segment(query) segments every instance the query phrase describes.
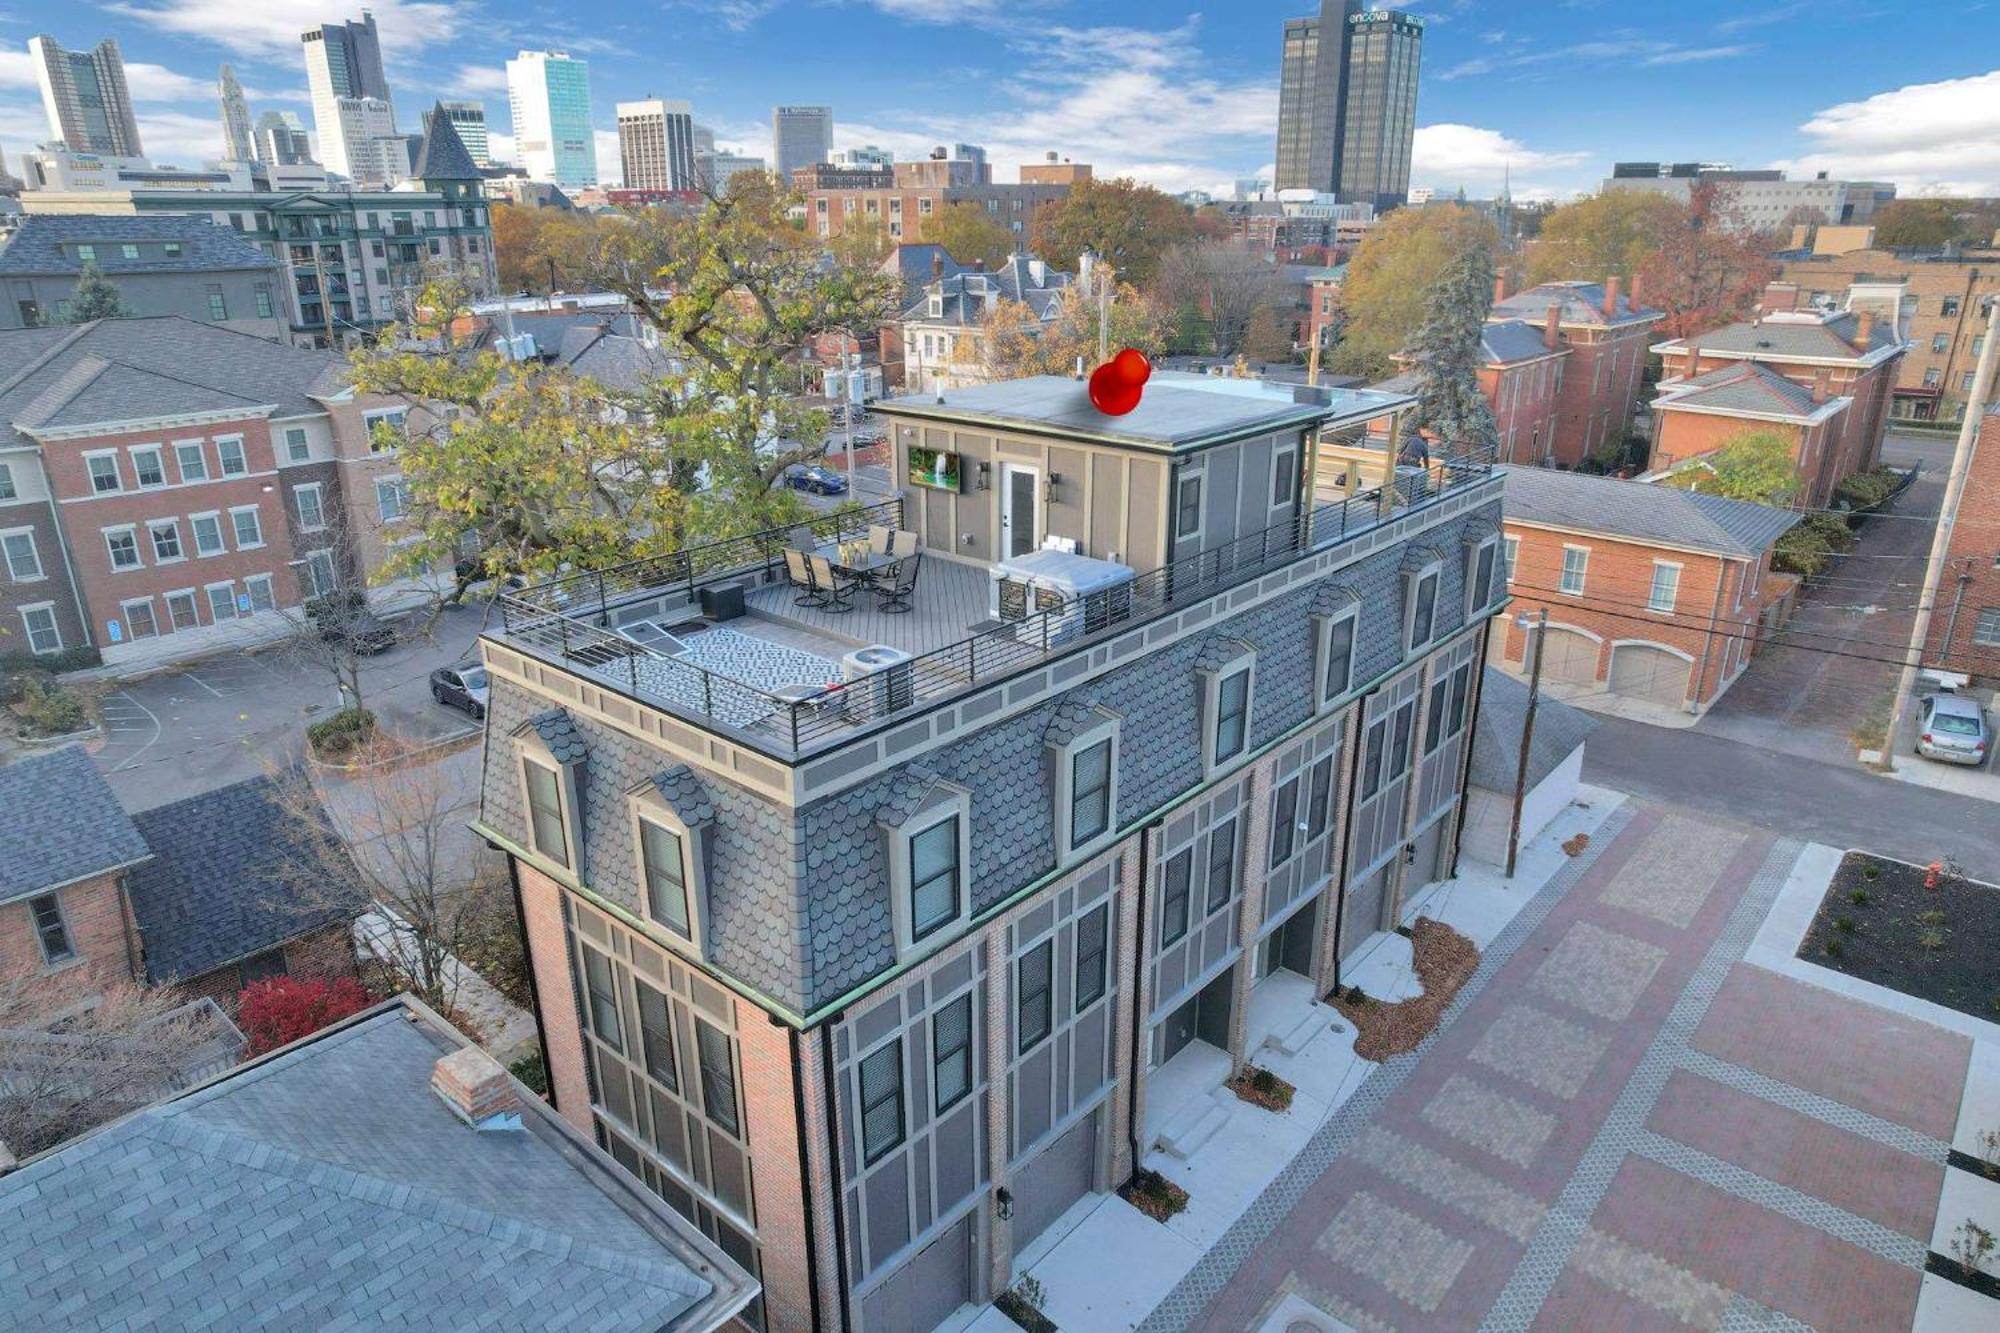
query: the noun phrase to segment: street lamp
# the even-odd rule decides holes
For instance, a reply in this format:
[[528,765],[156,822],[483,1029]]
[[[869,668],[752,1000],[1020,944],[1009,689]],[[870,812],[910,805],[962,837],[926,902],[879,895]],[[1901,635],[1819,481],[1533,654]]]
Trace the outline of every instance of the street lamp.
[[1530,749],[1538,701],[1547,618],[1546,607],[1532,613],[1520,613],[1514,619],[1514,624],[1525,633],[1533,630],[1533,652],[1528,701],[1524,716],[1518,761],[1516,786],[1513,803],[1505,875],[1510,879],[1515,875],[1529,766]]

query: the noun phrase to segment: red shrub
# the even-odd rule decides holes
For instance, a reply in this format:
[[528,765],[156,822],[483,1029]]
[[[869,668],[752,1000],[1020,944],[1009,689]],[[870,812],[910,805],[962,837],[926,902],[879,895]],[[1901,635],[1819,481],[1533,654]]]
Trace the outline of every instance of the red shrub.
[[375,999],[353,978],[344,976],[331,979],[273,976],[250,984],[239,995],[238,1024],[248,1038],[250,1055],[259,1055],[301,1038],[372,1005]]

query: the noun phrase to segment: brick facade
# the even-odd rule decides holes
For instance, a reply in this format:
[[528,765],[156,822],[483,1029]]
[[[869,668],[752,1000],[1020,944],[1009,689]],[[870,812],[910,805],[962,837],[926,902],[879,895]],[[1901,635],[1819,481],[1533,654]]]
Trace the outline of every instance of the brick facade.
[[1656,403],[1654,436],[1648,466],[1651,471],[1666,471],[1695,458],[1716,452],[1741,435],[1753,431],[1777,433],[1788,441],[1791,455],[1806,483],[1799,502],[1814,506],[1826,505],[1839,478],[1833,474],[1839,463],[1837,443],[1847,409],[1836,404],[1837,411],[1822,421],[1804,417],[1777,419],[1678,409],[1666,403]]
[[[350,927],[339,923],[289,941],[279,946],[284,956],[284,975],[301,979],[329,979],[357,974]],[[174,983],[191,998],[205,996],[213,999],[232,1017],[236,1014],[241,993],[246,984],[239,963],[232,963]]]
[[1539,463],[1554,456],[1557,443],[1562,386],[1569,374],[1568,351],[1559,345],[1548,348],[1543,355],[1491,362],[1481,368],[1478,377],[1481,388],[1494,411],[1499,462],[1507,463]]
[[1490,319],[1518,318],[1538,327],[1555,326],[1555,339],[1568,352],[1562,367],[1543,456],[1517,449],[1521,462],[1545,456],[1568,468],[1594,456],[1611,456],[1621,449],[1631,429],[1649,354],[1650,337],[1660,313],[1642,305],[1635,280],[1631,295],[1624,294],[1615,276],[1601,283],[1576,281],[1550,282],[1509,294],[1502,278]]
[[1985,685],[2000,685],[2000,410],[1989,410],[1980,426],[1945,564],[1924,664],[1970,675]]
[[561,886],[531,865],[516,859],[522,915],[535,981],[539,1024],[548,1058],[548,1082],[555,1107],[565,1119],[585,1135],[595,1135],[579,1016]]
[[138,939],[121,884],[122,874],[101,875],[54,890],[73,953],[72,959],[51,964],[45,962],[37,938],[30,902],[36,895],[0,904],[0,978],[27,978],[48,983],[52,989],[86,995],[132,979],[138,968]]

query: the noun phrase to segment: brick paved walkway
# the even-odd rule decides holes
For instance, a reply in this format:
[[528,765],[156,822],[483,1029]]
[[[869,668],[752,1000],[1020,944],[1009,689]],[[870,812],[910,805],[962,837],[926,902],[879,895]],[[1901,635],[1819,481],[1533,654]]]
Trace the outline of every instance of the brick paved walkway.
[[1359,1329],[1798,1328],[1878,1330],[1909,1327],[1970,1050],[1966,1039],[1758,970],[1739,961],[1800,849],[1783,838],[1643,805],[1606,830],[1587,862],[1539,896],[1494,945],[1440,1031],[1419,1051],[1386,1063],[1152,1316],[1147,1329],[1253,1330],[1288,1294]]

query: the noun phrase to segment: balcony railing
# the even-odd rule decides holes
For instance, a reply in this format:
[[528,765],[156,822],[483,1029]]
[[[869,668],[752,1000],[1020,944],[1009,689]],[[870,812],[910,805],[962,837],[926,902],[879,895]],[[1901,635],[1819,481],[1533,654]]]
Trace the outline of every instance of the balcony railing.
[[1403,470],[1386,498],[1381,485],[1301,512],[1292,519],[1138,575],[1126,588],[1061,603],[863,676],[797,697],[785,697],[637,644],[611,628],[609,611],[643,596],[680,593],[693,600],[705,585],[748,576],[782,577],[784,551],[804,527],[820,542],[860,537],[871,524],[901,527],[902,499],[534,585],[498,598],[507,639],[672,712],[691,713],[714,730],[736,735],[781,758],[794,760],[868,733],[919,708],[1032,667],[1103,633],[1153,619],[1429,507],[1457,489],[1492,472],[1492,452],[1454,455],[1423,470]]

